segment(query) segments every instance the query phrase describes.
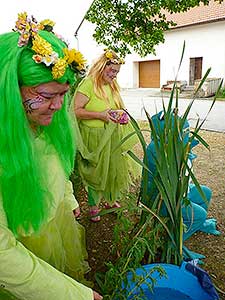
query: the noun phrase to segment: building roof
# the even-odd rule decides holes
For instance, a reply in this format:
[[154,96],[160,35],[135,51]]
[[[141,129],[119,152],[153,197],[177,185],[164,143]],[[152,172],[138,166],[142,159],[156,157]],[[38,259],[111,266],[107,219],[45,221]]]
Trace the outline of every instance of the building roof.
[[206,5],[200,4],[199,6],[192,8],[186,12],[169,14],[168,13],[166,14],[167,20],[171,20],[177,24],[176,26],[171,28],[177,28],[196,25],[198,24],[202,24],[211,22],[215,22],[225,20],[225,2],[220,3],[213,1],[215,0],[211,0],[209,4],[210,5]]

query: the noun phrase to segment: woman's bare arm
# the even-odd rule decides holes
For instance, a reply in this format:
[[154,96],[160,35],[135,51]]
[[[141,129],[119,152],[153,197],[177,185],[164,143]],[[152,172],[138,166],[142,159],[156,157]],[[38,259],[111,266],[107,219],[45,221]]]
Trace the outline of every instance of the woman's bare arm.
[[87,111],[85,108],[85,107],[89,100],[89,98],[83,94],[79,92],[77,92],[75,97],[74,106],[74,110],[75,114],[78,119],[99,119],[103,121],[108,122],[110,119],[110,117],[108,113],[109,109],[106,110],[101,112]]

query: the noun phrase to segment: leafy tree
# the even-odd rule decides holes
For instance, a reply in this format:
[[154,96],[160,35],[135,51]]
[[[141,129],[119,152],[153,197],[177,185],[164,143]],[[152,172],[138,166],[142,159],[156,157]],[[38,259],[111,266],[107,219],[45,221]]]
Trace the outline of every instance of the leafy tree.
[[[134,51],[143,57],[150,53],[155,53],[155,46],[164,41],[164,32],[174,26],[176,24],[166,19],[166,12],[169,13],[183,12],[201,4],[208,5],[210,0],[94,0],[91,6],[85,17],[89,22],[96,24],[95,32],[93,36],[98,44],[103,44],[109,48],[114,50],[124,56]],[[220,3],[224,0],[214,0]]]

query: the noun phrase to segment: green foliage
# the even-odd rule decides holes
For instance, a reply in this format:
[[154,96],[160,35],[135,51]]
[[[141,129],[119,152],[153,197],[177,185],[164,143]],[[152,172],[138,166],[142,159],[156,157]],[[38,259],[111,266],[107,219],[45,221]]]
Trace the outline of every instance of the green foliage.
[[[160,233],[162,229],[161,223],[156,226],[152,223],[153,218],[149,215],[149,219],[141,227],[139,222],[140,214],[140,209],[136,204],[136,196],[135,199],[131,193],[127,197],[127,202],[123,204],[123,209],[119,211],[117,218],[117,224],[114,229],[114,240],[112,250],[117,257],[116,263],[110,262],[106,263],[107,271],[106,273],[96,274],[96,280],[105,299],[113,300],[114,299],[119,300],[128,299],[132,294],[132,299],[146,299],[141,284],[145,283],[151,291],[152,290],[156,281],[152,276],[153,271],[158,271],[159,277],[166,276],[165,270],[158,265],[149,272],[145,272],[141,275],[136,275],[136,268],[143,268],[142,265],[148,263],[150,257],[155,260],[155,253],[161,242],[162,236]],[[135,286],[131,288],[130,284],[131,280]],[[146,256],[147,253],[149,257]]]
[[[98,44],[102,44],[124,56],[133,50],[143,57],[150,53],[155,53],[155,46],[164,41],[164,32],[173,27],[176,24],[167,20],[165,15],[165,11],[172,13],[175,12],[183,12],[202,3],[207,6],[210,0],[178,0],[111,0],[95,0],[91,6],[85,17],[89,21],[96,24],[95,32],[93,36]],[[222,0],[217,2],[222,2]]]

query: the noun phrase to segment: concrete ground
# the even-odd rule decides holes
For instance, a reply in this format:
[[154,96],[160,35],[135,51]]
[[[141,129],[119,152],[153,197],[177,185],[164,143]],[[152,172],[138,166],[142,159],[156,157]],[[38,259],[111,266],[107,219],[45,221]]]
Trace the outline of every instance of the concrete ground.
[[[131,115],[138,120],[146,120],[145,113],[143,109],[144,107],[151,116],[163,109],[162,108],[162,104],[164,100],[165,106],[168,104],[170,93],[163,93],[158,89],[139,88],[137,89],[122,89],[121,94],[126,107]],[[216,101],[209,114],[208,113],[211,107],[213,98],[202,98],[200,99],[196,99],[193,104],[188,117],[191,126],[194,127],[196,123],[198,118],[200,118],[200,122],[206,118],[206,119],[202,127],[202,129],[221,132],[225,132],[225,101]],[[186,98],[187,95],[180,94],[178,107],[179,107],[180,114],[183,114],[186,109],[192,98]]]

